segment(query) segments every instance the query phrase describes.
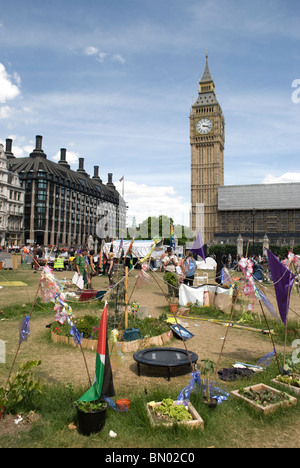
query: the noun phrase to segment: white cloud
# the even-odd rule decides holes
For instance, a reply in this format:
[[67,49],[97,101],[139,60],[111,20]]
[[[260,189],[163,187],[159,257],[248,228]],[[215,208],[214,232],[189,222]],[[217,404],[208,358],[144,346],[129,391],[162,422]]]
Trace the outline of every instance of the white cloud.
[[125,59],[120,54],[116,53],[111,55],[103,51],[99,50],[99,48],[95,46],[90,46],[85,48],[84,53],[85,55],[90,56],[95,56],[97,61],[101,63],[103,63],[106,58],[109,57],[112,61],[117,62],[123,64],[125,63]]
[[[19,75],[15,74],[14,73],[14,77],[11,77],[7,72],[3,64],[1,62],[0,65],[0,103],[5,103],[10,100],[15,99],[20,93],[18,86],[20,86],[20,79]],[[13,83],[14,79],[17,83],[17,85]]]
[[[68,151],[66,151],[66,159],[67,163],[71,165],[73,164],[77,164],[80,156],[79,154],[74,152]],[[57,162],[60,160],[61,156],[60,150],[52,159]]]
[[103,52],[99,52],[97,56],[97,61],[101,63],[103,62],[107,55],[107,53]]
[[115,54],[112,56],[112,60],[114,61],[121,62],[119,63],[123,64],[125,63],[125,59],[119,54]]
[[[175,224],[179,224],[187,226],[189,225],[189,213],[190,207],[189,203],[185,202],[182,196],[180,196],[172,186],[152,186],[124,180],[124,197],[128,207],[127,216],[127,223],[130,228],[134,216],[138,225],[150,216],[156,217],[160,215],[165,215],[173,218]],[[123,182],[115,182],[116,188],[122,196]]]
[[98,52],[98,48],[93,46],[88,46],[90,47],[86,47],[86,49],[84,51],[85,55],[89,55],[88,56],[92,55],[96,55]]
[[0,108],[0,119],[7,119],[11,117],[13,113],[14,112],[12,108],[8,106],[4,106]]
[[262,183],[267,184],[286,183],[299,183],[300,181],[300,173],[295,173],[289,172],[277,177],[276,177],[270,174],[266,176]]

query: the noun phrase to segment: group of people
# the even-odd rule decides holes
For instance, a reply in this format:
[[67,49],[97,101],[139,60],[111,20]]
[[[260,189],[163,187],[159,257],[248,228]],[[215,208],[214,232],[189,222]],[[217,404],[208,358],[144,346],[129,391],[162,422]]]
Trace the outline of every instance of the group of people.
[[91,280],[92,282],[92,277],[96,275],[97,273],[95,268],[94,259],[95,252],[93,250],[89,251],[85,248],[76,252],[76,256],[73,261],[74,262],[74,266],[78,274],[83,277],[84,287],[87,289],[92,289]]
[[[86,289],[92,289],[92,278],[98,274],[98,266],[95,262],[95,251],[93,250],[88,251],[85,247],[84,249],[77,251],[76,257],[73,259],[75,269],[76,272],[83,277],[84,285]],[[109,287],[114,287],[114,281],[113,276],[115,271],[114,262],[114,253],[110,252],[107,257],[107,261],[105,267],[103,269],[103,273],[107,273],[109,281]]]
[[193,256],[192,252],[188,252],[186,256],[180,257],[178,258],[173,251],[172,247],[168,247],[164,253],[161,256],[162,267],[165,272],[173,272],[177,274],[179,282],[185,284],[189,286],[193,286],[195,273],[197,267],[196,262]]

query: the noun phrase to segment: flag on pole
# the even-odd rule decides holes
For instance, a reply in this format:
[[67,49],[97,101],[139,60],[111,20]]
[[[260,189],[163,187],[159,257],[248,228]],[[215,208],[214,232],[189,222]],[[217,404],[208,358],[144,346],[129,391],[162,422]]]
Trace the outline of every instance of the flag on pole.
[[174,227],[172,221],[170,223],[170,246],[173,250],[174,253],[176,248],[174,232]]
[[159,241],[159,239],[153,239],[154,243],[152,247],[151,248],[150,252],[147,254],[146,255],[144,258],[140,260],[140,263],[142,263],[146,261],[150,256],[151,258],[151,256],[153,252],[156,247],[156,246]]
[[130,259],[130,269],[134,268],[133,267],[133,253],[132,248],[133,246],[134,238],[132,238],[131,242],[127,251],[127,255],[129,255]]
[[272,280],[274,284],[275,292],[279,311],[282,322],[287,326],[288,318],[288,313],[291,294],[292,287],[294,282],[295,278],[294,274],[282,263],[276,257],[271,251],[267,249],[267,253],[269,264],[270,269],[272,276]]
[[107,335],[107,302],[105,302],[105,306],[101,318],[98,337],[98,341],[96,357],[95,376],[95,381],[88,391],[78,400],[82,401],[94,401],[106,397],[113,397],[115,394],[113,383],[112,373],[109,355]]
[[192,252],[202,257],[205,262],[206,262],[206,258],[205,256],[203,244],[202,237],[200,231],[199,231],[197,236],[190,250]]
[[119,181],[120,182],[122,182],[124,180],[124,176],[123,175]]

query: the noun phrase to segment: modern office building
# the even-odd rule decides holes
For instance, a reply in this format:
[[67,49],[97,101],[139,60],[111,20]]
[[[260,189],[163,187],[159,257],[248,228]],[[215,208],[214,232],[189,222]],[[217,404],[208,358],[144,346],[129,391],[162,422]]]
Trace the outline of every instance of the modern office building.
[[36,136],[36,147],[28,157],[22,158],[16,158],[11,151],[12,141],[6,139],[7,149],[6,153],[10,169],[18,174],[25,193],[24,220],[24,239],[26,243],[32,243],[41,245],[70,246],[76,246],[87,245],[90,235],[95,243],[101,239],[118,237],[120,230],[124,229],[126,224],[126,204],[114,186],[111,173],[108,174],[108,181],[104,184],[99,175],[99,166],[94,166],[94,173],[92,177],[84,170],[84,159],[79,157],[79,166],[77,171],[72,170],[67,161],[67,152],[65,148],[60,149],[60,161],[56,163],[48,159],[42,148],[42,136]]

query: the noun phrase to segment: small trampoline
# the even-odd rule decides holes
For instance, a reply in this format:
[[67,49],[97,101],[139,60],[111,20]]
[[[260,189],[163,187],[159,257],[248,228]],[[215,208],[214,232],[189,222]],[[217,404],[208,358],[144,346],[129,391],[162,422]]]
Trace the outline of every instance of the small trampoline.
[[138,374],[140,377],[140,364],[144,364],[149,366],[166,367],[168,370],[168,381],[170,381],[170,374],[171,368],[175,367],[184,366],[190,366],[190,360],[192,363],[196,363],[198,359],[198,355],[190,351],[187,352],[185,349],[171,348],[151,348],[143,350],[138,351],[132,356],[137,363],[138,369]]

